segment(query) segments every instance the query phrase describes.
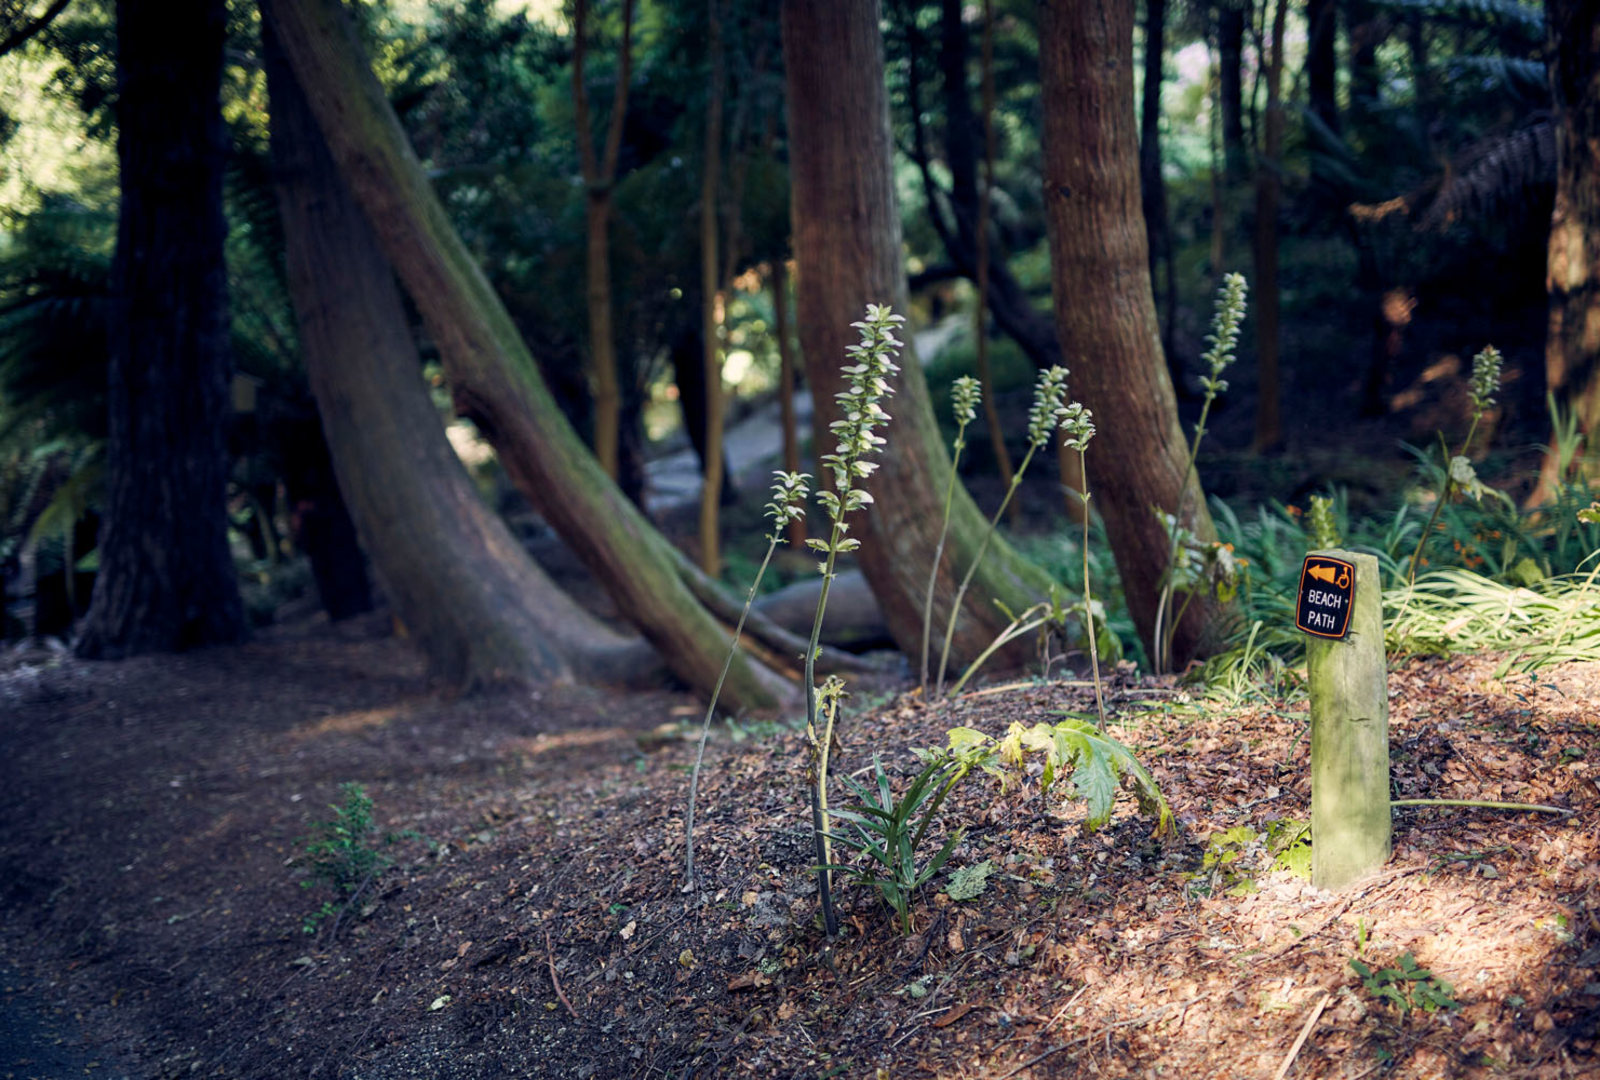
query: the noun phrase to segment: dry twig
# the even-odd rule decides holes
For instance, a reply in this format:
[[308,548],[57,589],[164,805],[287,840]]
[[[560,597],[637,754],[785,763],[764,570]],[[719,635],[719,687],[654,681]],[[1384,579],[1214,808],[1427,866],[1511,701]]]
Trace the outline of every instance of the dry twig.
[[578,1013],[564,992],[558,978],[553,956],[553,949],[550,932],[547,928],[545,932],[547,951],[547,959],[548,967],[554,989],[558,998],[567,1009],[574,1019],[578,1018]]
[[1315,1006],[1278,1070],[1274,1075],[1273,1080],[1284,1080],[1288,1072],[1321,1015],[1331,999],[1331,993],[1326,993]]

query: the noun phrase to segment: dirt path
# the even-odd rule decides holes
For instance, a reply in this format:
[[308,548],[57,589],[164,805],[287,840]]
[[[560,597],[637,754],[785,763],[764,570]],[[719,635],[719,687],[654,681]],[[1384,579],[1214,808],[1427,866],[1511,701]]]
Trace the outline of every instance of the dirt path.
[[[677,694],[619,696],[567,687],[459,701],[433,694],[402,642],[314,628],[268,635],[243,648],[109,665],[13,654],[0,669],[0,967],[19,971],[41,1031],[70,1016],[59,1066],[80,1075],[180,1076],[406,1078],[724,1076],[1272,1076],[1315,1011],[1290,1077],[1593,1077],[1600,1006],[1600,756],[1594,667],[1499,683],[1488,660],[1414,662],[1394,674],[1394,782],[1400,794],[1549,801],[1575,810],[1573,817],[1401,811],[1390,870],[1349,895],[1322,894],[1273,866],[1262,839],[1271,821],[1305,814],[1303,706],[1268,700],[1202,711],[1172,686],[1120,682],[1112,695],[1125,738],[1164,785],[1184,833],[1159,842],[1129,804],[1101,834],[1080,835],[1081,809],[1024,785],[1002,792],[985,779],[959,789],[940,828],[967,826],[950,868],[990,867],[980,895],[953,901],[943,874],[917,900],[915,934],[902,939],[866,889],[844,890],[845,935],[829,948],[818,933],[803,802],[801,741],[789,724],[752,718],[713,745],[702,787],[701,889],[681,893],[681,814],[692,748],[664,725],[696,720],[696,702]],[[857,689],[838,772],[868,768],[875,749],[898,774],[956,723],[996,733],[1085,705],[1083,686],[1023,684],[937,708]],[[303,840],[346,780],[364,784],[383,830],[428,836],[383,847],[396,864],[332,930],[306,935],[301,922],[328,894],[301,888]],[[1460,1008],[1404,1014],[1362,987],[1347,961],[1362,955],[1378,968],[1405,952],[1452,989]]]

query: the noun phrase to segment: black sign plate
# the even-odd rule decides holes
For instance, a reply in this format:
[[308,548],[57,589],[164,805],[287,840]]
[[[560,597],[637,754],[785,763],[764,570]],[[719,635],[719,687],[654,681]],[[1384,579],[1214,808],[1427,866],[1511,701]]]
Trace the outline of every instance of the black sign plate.
[[1353,563],[1325,555],[1309,555],[1304,561],[1298,595],[1296,625],[1299,630],[1322,638],[1343,639],[1348,633],[1354,599],[1356,570]]

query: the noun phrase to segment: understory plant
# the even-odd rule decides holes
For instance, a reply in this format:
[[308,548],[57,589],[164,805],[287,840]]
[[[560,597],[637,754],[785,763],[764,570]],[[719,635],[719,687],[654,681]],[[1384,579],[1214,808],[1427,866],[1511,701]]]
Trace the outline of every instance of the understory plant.
[[930,640],[933,602],[947,537],[951,510],[960,461],[965,445],[965,430],[976,415],[976,410],[981,398],[981,385],[977,377],[961,376],[956,379],[952,388],[952,404],[957,430],[952,446],[952,463],[945,494],[941,527],[930,572],[924,606],[920,664],[920,689],[925,700],[928,690]]
[[1441,512],[1457,490],[1479,503],[1488,491],[1478,478],[1468,454],[1474,436],[1484,415],[1496,402],[1495,396],[1500,383],[1503,360],[1498,350],[1491,344],[1474,356],[1470,387],[1473,409],[1472,421],[1460,448],[1454,456],[1448,456],[1444,486],[1434,504],[1433,510],[1419,537],[1409,565],[1407,581],[1413,584],[1427,543]]
[[1026,469],[1038,450],[1048,442],[1057,425],[1066,389],[1067,368],[1057,365],[1040,373],[1029,414],[1027,451],[1012,477],[1001,503],[990,520],[973,559],[959,585],[950,610],[942,647],[935,690],[941,697],[944,693],[946,671],[955,628],[965,595],[986,553],[1006,509],[1023,479]]
[[329,820],[313,822],[311,834],[301,842],[309,874],[299,885],[306,890],[324,884],[334,890],[338,899],[325,901],[320,908],[303,919],[302,928],[306,934],[315,934],[325,919],[333,917],[332,934],[336,936],[341,921],[392,863],[384,848],[402,839],[423,840],[422,835],[410,830],[380,836],[373,815],[375,803],[360,783],[348,782],[340,786],[341,803],[329,804],[334,816]]
[[765,514],[772,522],[772,531],[766,536],[768,546],[753,580],[731,640],[728,653],[707,706],[692,774],[685,823],[685,892],[692,891],[695,885],[694,827],[698,782],[710,727],[721,691],[737,651],[744,625],[776,548],[789,524],[803,519],[811,474],[778,470],[774,472],[773,499],[766,505]]
[[886,305],[868,304],[864,320],[852,324],[860,333],[861,341],[847,348],[851,363],[842,368],[849,387],[836,395],[840,418],[829,425],[836,442],[834,452],[821,455],[820,462],[833,477],[833,490],[819,490],[817,497],[831,520],[827,540],[808,539],[806,544],[821,554],[822,583],[804,662],[804,681],[811,766],[811,807],[820,901],[825,931],[830,938],[838,933],[838,918],[832,895],[830,828],[827,803],[828,763],[843,686],[835,677],[819,689],[815,681],[815,666],[825,611],[839,555],[858,549],[860,541],[848,536],[847,515],[871,503],[873,497],[857,483],[867,480],[879,466],[866,459],[887,443],[876,429],[891,419],[879,403],[893,393],[889,379],[900,370],[895,360],[902,345],[894,331],[905,320]]
[[[1219,545],[1204,545],[1200,553],[1187,550],[1197,541],[1183,525],[1190,487],[1198,453],[1212,405],[1229,384],[1220,376],[1236,357],[1237,344],[1246,309],[1247,282],[1241,273],[1228,273],[1219,289],[1210,333],[1206,339],[1211,347],[1202,357],[1208,372],[1199,379],[1204,393],[1201,412],[1193,430],[1176,510],[1170,515],[1157,511],[1169,532],[1170,544],[1159,597],[1152,638],[1153,649],[1152,666],[1157,673],[1167,672],[1171,665],[1171,644],[1185,612],[1207,578],[1216,576],[1202,573],[1202,569],[1227,570]],[[1174,596],[1181,587],[1185,594],[1182,606],[1173,613]]]

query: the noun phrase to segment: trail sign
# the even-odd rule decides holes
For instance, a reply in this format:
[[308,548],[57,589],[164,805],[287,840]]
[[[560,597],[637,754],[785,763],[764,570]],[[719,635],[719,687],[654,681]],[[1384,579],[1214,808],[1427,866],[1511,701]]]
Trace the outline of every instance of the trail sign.
[[1321,638],[1343,639],[1349,631],[1355,598],[1356,568],[1352,562],[1320,553],[1305,557],[1300,582],[1295,626],[1302,631]]

